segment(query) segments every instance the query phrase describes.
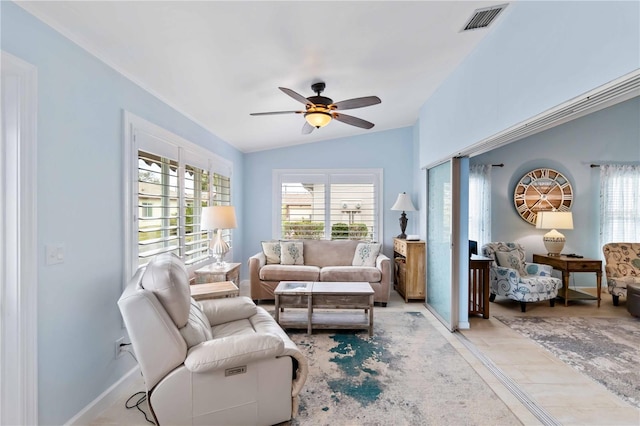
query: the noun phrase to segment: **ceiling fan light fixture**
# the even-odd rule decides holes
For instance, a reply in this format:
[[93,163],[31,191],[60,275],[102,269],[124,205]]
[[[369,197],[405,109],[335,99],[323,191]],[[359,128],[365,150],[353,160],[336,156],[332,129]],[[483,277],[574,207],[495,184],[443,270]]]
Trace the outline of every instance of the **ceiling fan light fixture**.
[[331,114],[326,112],[318,111],[314,111],[312,112],[308,112],[304,115],[307,122],[312,126],[319,128],[326,126],[330,122],[332,118]]

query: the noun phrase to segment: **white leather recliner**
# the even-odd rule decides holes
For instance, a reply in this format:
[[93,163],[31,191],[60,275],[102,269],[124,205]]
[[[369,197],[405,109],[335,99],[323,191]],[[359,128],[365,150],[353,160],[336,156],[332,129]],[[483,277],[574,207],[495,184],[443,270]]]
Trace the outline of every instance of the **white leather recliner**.
[[161,425],[270,425],[289,420],[297,413],[298,400],[297,396],[306,380],[308,367],[306,359],[268,312],[245,297],[205,300],[198,303],[190,297],[188,273],[181,259],[173,254],[168,253],[157,256],[144,270],[138,271],[119,299],[118,304],[145,382],[149,405],[157,423]]

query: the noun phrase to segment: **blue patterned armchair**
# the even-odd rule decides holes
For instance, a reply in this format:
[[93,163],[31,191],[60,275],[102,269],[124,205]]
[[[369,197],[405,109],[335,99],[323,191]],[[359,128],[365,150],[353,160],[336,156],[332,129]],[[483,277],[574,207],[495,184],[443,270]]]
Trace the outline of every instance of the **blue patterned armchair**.
[[501,242],[493,242],[484,245],[481,250],[484,256],[493,259],[490,271],[490,301],[494,301],[497,294],[520,302],[521,312],[526,312],[526,303],[549,300],[550,306],[553,307],[558,291],[562,286],[562,280],[551,276],[552,266],[525,262],[525,253],[521,244]]
[[605,260],[605,269],[609,292],[612,296],[614,306],[618,306],[620,296],[627,297],[627,284],[640,284],[640,243],[629,243],[622,242],[618,243],[608,243],[603,246],[603,253]]

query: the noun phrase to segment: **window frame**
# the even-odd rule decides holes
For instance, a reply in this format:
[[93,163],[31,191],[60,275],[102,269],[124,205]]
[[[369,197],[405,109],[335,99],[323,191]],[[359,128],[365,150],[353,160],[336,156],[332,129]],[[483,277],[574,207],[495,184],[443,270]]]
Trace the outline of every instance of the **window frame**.
[[[217,174],[229,178],[229,189],[231,193],[233,166],[232,162],[163,128],[141,118],[123,109],[123,165],[124,177],[123,181],[124,189],[123,193],[124,217],[124,287],[138,269],[138,216],[139,212],[138,199],[138,150],[151,150],[155,154],[178,161],[178,178],[181,189],[178,218],[184,233],[184,226],[186,207],[186,195],[184,189],[184,172],[187,166],[197,167],[208,172],[210,177],[211,193],[213,193],[213,175]],[[213,258],[209,257],[204,260],[187,266],[187,270],[191,273],[195,270],[211,262]],[[217,204],[211,195],[209,200],[210,205]],[[180,244],[185,243],[184,234],[180,236]]]
[[383,169],[274,169],[272,173],[272,239],[282,239],[282,183],[297,183],[303,180],[307,183],[325,184],[325,212],[324,216],[325,226],[325,234],[323,239],[330,239],[331,228],[330,224],[331,218],[331,184],[374,184],[374,228],[372,241],[381,242],[384,235],[383,224]]

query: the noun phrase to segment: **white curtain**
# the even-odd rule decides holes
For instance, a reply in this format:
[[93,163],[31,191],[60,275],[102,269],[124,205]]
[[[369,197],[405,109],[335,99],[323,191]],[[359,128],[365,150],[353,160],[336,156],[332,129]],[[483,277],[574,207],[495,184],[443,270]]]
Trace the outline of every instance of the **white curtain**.
[[600,246],[610,242],[640,242],[640,165],[617,165],[611,164],[600,166]]
[[489,164],[470,165],[469,182],[469,239],[478,242],[478,250],[485,244],[491,242],[491,170],[492,166]]

